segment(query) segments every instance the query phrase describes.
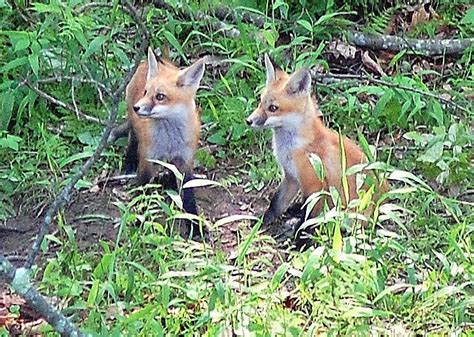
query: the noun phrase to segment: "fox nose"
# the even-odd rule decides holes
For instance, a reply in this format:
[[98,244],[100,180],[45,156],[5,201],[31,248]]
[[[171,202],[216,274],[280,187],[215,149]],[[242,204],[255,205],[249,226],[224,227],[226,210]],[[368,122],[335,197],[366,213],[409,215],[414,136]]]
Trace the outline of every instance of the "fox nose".
[[133,108],[134,112],[138,112],[140,109],[140,107],[138,106],[133,106]]
[[246,121],[247,125],[251,126],[252,124],[252,120],[248,119],[246,119]]

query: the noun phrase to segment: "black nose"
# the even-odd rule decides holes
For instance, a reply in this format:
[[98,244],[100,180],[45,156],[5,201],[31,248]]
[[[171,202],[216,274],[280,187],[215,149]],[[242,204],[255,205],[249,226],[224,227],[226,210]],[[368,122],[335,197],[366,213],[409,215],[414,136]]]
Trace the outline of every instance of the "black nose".
[[140,109],[140,107],[138,106],[133,106],[133,108],[134,112],[138,112]]
[[248,126],[252,125],[252,121],[249,119],[246,120],[247,125],[250,125]]

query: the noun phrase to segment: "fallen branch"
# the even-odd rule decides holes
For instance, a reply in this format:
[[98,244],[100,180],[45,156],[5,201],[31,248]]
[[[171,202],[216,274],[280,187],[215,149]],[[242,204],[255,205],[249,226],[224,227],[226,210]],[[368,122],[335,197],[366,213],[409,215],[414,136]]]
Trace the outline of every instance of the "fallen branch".
[[348,32],[348,42],[355,46],[377,50],[386,50],[396,52],[407,49],[429,56],[444,55],[459,54],[463,52],[468,48],[474,44],[474,38],[456,39],[444,39],[440,40],[436,39],[420,39],[406,38],[390,35],[386,35],[372,34],[360,32]]
[[370,76],[346,74],[327,74],[321,75],[313,72],[312,77],[317,81],[322,81],[323,83],[327,83],[327,80],[355,80],[359,81],[372,83],[381,85],[397,89],[404,90],[417,93],[422,95],[436,99],[448,105],[450,105],[466,113],[470,112],[469,110],[460,105],[437,94],[435,94],[418,89],[374,78]]
[[46,300],[36,289],[32,287],[30,280],[29,269],[21,268],[16,268],[0,253],[0,276],[3,276],[11,286],[13,290],[25,300],[27,304],[45,319],[58,332],[63,336],[74,336],[81,337],[90,336],[92,335],[83,333],[72,324],[69,319],[53,308]]

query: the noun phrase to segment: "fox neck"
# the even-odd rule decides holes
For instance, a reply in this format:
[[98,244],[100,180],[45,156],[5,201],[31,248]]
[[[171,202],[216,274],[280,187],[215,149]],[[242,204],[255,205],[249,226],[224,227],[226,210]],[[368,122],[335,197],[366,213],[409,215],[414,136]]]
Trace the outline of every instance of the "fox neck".
[[324,126],[320,118],[321,114],[318,107],[312,99],[308,96],[308,102],[302,111],[295,112],[290,114],[282,126],[274,129],[274,140],[281,139],[283,142],[276,142],[279,144],[284,145],[283,139],[292,144],[302,146],[313,141],[315,137],[318,137],[319,131],[323,131]]
[[194,155],[193,140],[193,136],[196,130],[193,129],[194,123],[194,111],[186,110],[181,113],[165,117],[165,118],[152,119],[152,146],[148,155],[149,158],[157,159],[172,162],[178,159],[179,160],[185,163],[191,163]]

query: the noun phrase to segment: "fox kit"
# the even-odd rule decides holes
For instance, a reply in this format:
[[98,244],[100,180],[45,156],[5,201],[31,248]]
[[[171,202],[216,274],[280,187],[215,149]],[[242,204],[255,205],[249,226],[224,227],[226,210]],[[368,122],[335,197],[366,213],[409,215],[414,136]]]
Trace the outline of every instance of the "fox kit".
[[[205,70],[204,58],[199,60],[188,68],[180,69],[169,62],[161,59],[157,60],[151,48],[148,49],[148,61],[140,64],[126,89],[126,98],[128,113],[128,120],[130,124],[129,141],[125,162],[125,172],[131,173],[137,170],[137,182],[143,185],[156,175],[156,164],[149,163],[148,159],[157,159],[174,164],[184,175],[185,182],[192,179],[193,160],[198,144],[200,132],[200,119],[198,110],[195,103],[195,95]],[[183,190],[183,207],[189,213],[197,214],[193,190],[188,188]],[[173,188],[177,187],[173,182]]]
[[[270,224],[285,211],[289,204],[300,189],[305,199],[315,192],[328,189],[332,185],[343,195],[339,135],[325,127],[320,117],[321,113],[315,101],[311,96],[311,79],[310,72],[306,69],[301,69],[290,75],[274,67],[267,55],[265,55],[266,79],[266,87],[262,94],[260,103],[256,110],[247,118],[247,123],[254,128],[273,128],[273,149],[277,160],[282,169],[284,177],[265,214],[263,220],[264,224]],[[366,161],[366,157],[358,147],[348,138],[343,138],[347,168]],[[312,166],[308,156],[313,153],[320,157],[324,168],[324,180],[319,179]],[[357,198],[356,183],[356,176],[348,176],[349,194],[349,200]],[[323,203],[321,199],[313,208],[310,216],[314,216],[322,211]],[[348,201],[343,198],[343,202],[347,205]]]

